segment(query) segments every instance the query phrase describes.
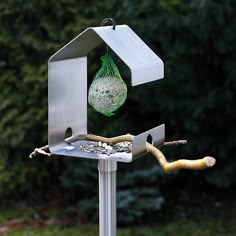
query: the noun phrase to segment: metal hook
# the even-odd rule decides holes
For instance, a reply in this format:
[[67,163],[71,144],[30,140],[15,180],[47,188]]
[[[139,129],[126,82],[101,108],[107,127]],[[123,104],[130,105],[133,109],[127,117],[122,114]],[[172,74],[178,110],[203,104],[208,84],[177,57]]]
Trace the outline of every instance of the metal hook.
[[[111,22],[113,27],[112,28],[114,31],[116,27],[116,24],[114,20],[115,19],[110,18],[106,18],[102,20],[104,21],[101,22],[101,26],[103,26],[110,22]],[[106,45],[107,52],[106,52],[108,56],[109,52],[109,48],[107,44]]]
[[115,19],[110,18],[106,18],[102,20],[104,21],[101,22],[101,26],[105,26],[107,23],[111,22],[113,27],[112,27],[114,31],[116,27],[116,24],[114,20]]

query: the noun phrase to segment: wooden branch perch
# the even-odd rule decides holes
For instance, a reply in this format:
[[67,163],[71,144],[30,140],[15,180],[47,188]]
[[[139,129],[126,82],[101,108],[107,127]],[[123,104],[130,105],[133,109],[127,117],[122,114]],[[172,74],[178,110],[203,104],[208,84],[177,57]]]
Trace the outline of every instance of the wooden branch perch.
[[[163,153],[157,148],[151,144],[147,142],[146,141],[147,152],[151,153],[154,157],[155,156],[161,166],[166,173],[170,173],[170,172],[182,169],[184,169],[199,170],[208,168],[214,166],[216,161],[213,157],[207,156],[201,159],[194,160],[190,160],[182,159],[172,162],[168,162],[165,157]],[[100,142],[107,143],[110,145],[117,143],[126,141],[131,142],[132,142],[134,136],[130,134],[123,135],[110,138],[108,138],[91,134],[83,134],[85,135],[80,135],[72,136],[66,139],[65,138],[65,142],[69,144],[80,140],[87,140]],[[49,146],[47,145],[40,148],[36,148],[30,155],[29,157],[31,158],[40,154],[50,156],[54,155],[49,151]],[[188,142],[185,140],[177,140],[179,141],[166,142],[162,145],[165,146],[169,146],[174,145],[185,144]]]

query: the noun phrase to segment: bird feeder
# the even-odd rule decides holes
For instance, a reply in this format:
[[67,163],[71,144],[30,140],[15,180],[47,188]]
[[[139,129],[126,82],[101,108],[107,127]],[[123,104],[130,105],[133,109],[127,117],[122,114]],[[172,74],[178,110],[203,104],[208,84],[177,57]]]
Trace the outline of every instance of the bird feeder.
[[163,144],[165,137],[165,127],[163,124],[152,129],[135,136],[132,142],[132,153],[120,152],[109,155],[83,151],[78,148],[80,144],[88,142],[86,140],[74,142],[72,145],[65,142],[65,131],[71,127],[73,135],[88,134],[87,125],[87,108],[88,104],[87,99],[87,54],[103,42],[127,65],[131,73],[131,85],[134,86],[157,80],[162,79],[164,75],[164,66],[162,61],[142,40],[128,25],[115,25],[113,20],[113,26],[90,27],[77,36],[53,55],[51,57],[48,62],[49,100],[49,124],[48,126],[49,146],[51,153],[61,155],[94,159],[98,159],[99,181],[99,186],[100,236],[116,236],[116,178],[117,162],[132,162],[146,153],[146,145],[147,137],[151,135],[154,146],[158,146]]

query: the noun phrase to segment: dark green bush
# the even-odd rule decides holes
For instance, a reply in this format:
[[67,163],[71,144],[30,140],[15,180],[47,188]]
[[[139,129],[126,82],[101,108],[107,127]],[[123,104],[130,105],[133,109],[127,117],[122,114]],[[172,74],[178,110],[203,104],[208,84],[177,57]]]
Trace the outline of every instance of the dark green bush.
[[[162,123],[166,124],[166,139],[189,139],[189,144],[184,147],[164,149],[167,156],[175,159],[182,157],[193,158],[211,155],[217,157],[217,164],[214,169],[204,172],[184,172],[183,175],[188,175],[188,180],[200,175],[207,181],[218,186],[230,187],[235,183],[234,175],[236,168],[234,153],[236,144],[234,128],[236,113],[234,109],[236,80],[235,56],[236,54],[235,35],[236,22],[235,18],[236,2],[232,0],[222,1],[179,0],[113,1],[95,1],[92,5],[85,1],[67,0],[56,1],[16,0],[0,2],[0,46],[1,50],[0,65],[0,134],[0,196],[23,194],[30,196],[32,191],[37,191],[43,194],[52,186],[58,190],[65,187],[71,194],[68,199],[78,198],[81,209],[87,212],[95,207],[88,202],[97,192],[97,179],[96,162],[68,158],[60,159],[51,159],[40,157],[31,160],[26,158],[33,148],[47,143],[47,61],[51,55],[89,26],[98,26],[104,17],[113,17],[118,24],[128,24],[165,62],[165,80],[129,88],[127,102],[115,117],[106,118],[89,108],[89,131],[106,136],[128,132],[137,134]],[[157,189],[166,177],[162,177],[162,171],[153,171],[153,163],[150,158],[147,157],[135,163],[135,168],[122,166],[120,173],[126,179],[123,186],[118,185],[118,206],[122,220],[128,211],[130,218],[125,219],[127,223],[141,218],[151,209],[157,211],[163,201]],[[90,83],[100,65],[99,58],[103,52],[103,47],[90,53],[88,71]],[[123,77],[128,81],[127,68],[116,58],[118,65],[125,70],[120,70]],[[131,206],[138,198],[140,202],[135,207]],[[129,174],[131,168],[134,177]],[[154,178],[150,184],[148,178]],[[137,177],[141,182],[136,182]]]

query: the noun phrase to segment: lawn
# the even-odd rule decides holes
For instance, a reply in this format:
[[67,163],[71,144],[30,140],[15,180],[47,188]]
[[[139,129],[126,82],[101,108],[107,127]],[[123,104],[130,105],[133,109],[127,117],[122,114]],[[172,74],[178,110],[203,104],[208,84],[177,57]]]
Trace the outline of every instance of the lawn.
[[[176,220],[168,222],[162,223],[160,221],[155,225],[149,225],[151,226],[143,225],[133,226],[122,228],[118,228],[118,232],[117,236],[213,236],[234,236],[236,231],[236,218],[232,217],[227,219],[203,218],[199,217],[195,219],[188,219]],[[73,235],[78,236],[92,236],[99,235],[98,229],[98,225],[94,225],[86,223],[77,222],[71,226],[63,226],[58,220],[58,210],[52,210],[50,213],[51,218],[47,222],[47,224],[29,224],[23,225],[16,229],[1,235],[20,236],[49,236],[53,235],[62,236],[69,236]],[[32,219],[33,209],[22,209],[18,210],[1,210],[0,219],[1,222],[0,227],[0,232],[6,222],[10,222],[14,219],[28,219],[32,223]],[[57,216],[57,219],[53,217],[53,214]]]
[[[155,226],[155,227],[142,226],[138,226],[122,229],[118,229],[118,236],[180,236],[224,236],[234,236],[236,228],[235,224],[222,225],[221,222],[212,220],[208,222],[192,221],[186,221],[172,222],[168,224]],[[63,236],[69,236],[73,235],[82,236],[90,236],[99,235],[98,231],[98,227],[93,225],[89,225],[85,226],[78,225],[73,227],[67,228],[61,228],[57,226],[43,227],[35,229],[26,228],[15,231],[10,233],[11,236],[48,236],[52,235]]]

